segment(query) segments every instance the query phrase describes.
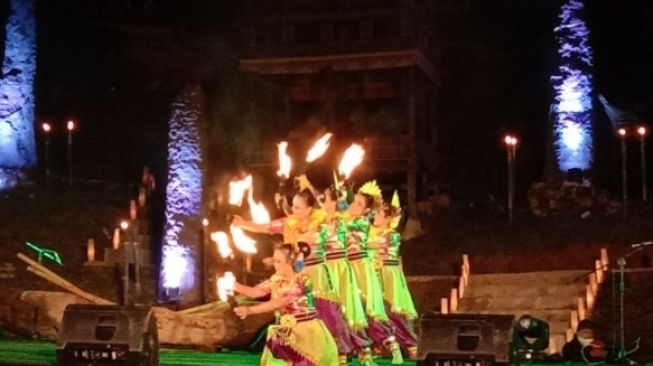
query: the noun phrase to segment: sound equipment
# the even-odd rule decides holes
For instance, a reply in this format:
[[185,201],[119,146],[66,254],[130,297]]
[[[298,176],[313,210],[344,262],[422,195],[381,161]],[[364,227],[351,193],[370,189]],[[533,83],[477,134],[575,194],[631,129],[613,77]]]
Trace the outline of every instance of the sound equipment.
[[510,343],[512,339],[513,315],[451,314],[427,313],[422,316],[420,323],[421,327],[418,348],[418,365],[429,366],[455,366],[459,365],[472,366],[487,366],[497,363],[506,365],[509,361]]
[[89,365],[100,366],[104,365],[145,366],[158,366],[158,336],[156,319],[150,308],[135,306],[70,304],[66,307],[63,318],[62,327],[57,340],[57,361],[59,366],[68,366]]

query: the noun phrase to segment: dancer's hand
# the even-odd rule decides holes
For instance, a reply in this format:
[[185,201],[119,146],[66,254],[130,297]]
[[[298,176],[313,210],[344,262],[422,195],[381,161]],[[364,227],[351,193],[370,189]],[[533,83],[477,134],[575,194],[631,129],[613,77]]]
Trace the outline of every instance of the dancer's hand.
[[238,215],[234,215],[233,217],[232,224],[237,227],[241,228],[245,223],[245,221],[242,217]]
[[238,306],[240,307],[235,307],[233,310],[236,315],[241,319],[245,320],[250,313],[250,311],[249,307],[245,306]]

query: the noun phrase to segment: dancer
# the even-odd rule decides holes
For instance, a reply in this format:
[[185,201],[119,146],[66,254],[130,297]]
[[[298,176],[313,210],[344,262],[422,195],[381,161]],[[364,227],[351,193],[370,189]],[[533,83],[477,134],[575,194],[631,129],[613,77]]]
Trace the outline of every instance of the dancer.
[[324,211],[314,209],[316,202],[315,198],[309,190],[303,190],[294,196],[292,204],[292,215],[275,220],[268,224],[257,224],[245,220],[240,217],[235,217],[233,224],[246,230],[260,233],[277,234],[282,234],[285,242],[295,246],[295,251],[300,242],[307,243],[311,249],[310,254],[302,261],[304,268],[297,268],[312,280],[318,316],[327,326],[335,340],[339,351],[341,364],[346,364],[346,355],[351,352],[352,346],[347,326],[343,317],[339,301],[333,287],[325,261],[325,243],[318,241],[318,228],[324,221]]
[[269,326],[267,339],[260,365],[265,366],[304,365],[311,366],[335,366],[339,364],[337,347],[333,338],[323,322],[317,316],[316,308],[310,280],[306,274],[295,272],[293,265],[297,255],[292,244],[283,244],[275,249],[273,256],[273,264],[276,272],[271,278],[255,287],[251,287],[236,283],[234,288],[237,292],[253,298],[260,298],[271,294],[271,300],[260,304],[251,306],[241,306],[234,308],[234,312],[243,320],[250,315],[276,311],[280,311],[282,315],[278,324]]
[[358,284],[347,259],[347,250],[341,216],[337,209],[338,196],[333,188],[327,188],[324,192],[322,207],[327,218],[320,228],[319,241],[325,244],[326,252],[326,264],[329,270],[334,288],[349,329],[350,337],[354,352],[358,355],[360,363],[365,366],[371,366],[375,364],[372,358],[371,347],[373,343],[366,332],[368,324],[364,308],[358,290]]
[[398,198],[393,198],[393,204],[382,203],[382,207],[374,216],[374,224],[370,240],[370,247],[376,251],[375,261],[382,287],[386,310],[391,324],[395,331],[395,335],[400,346],[404,348],[411,359],[415,359],[417,355],[417,337],[414,331],[414,320],[418,317],[400,262],[400,250],[401,240],[400,235],[396,230],[401,214]]
[[403,364],[403,359],[399,345],[396,340],[394,333],[385,310],[382,289],[372,261],[368,254],[368,237],[371,223],[368,216],[371,212],[375,202],[375,196],[380,197],[380,190],[376,184],[370,182],[363,186],[356,195],[348,211],[348,217],[343,220],[338,230],[343,230],[344,240],[347,246],[348,257],[358,284],[368,320],[368,334],[377,345],[385,345],[392,353],[392,364]]

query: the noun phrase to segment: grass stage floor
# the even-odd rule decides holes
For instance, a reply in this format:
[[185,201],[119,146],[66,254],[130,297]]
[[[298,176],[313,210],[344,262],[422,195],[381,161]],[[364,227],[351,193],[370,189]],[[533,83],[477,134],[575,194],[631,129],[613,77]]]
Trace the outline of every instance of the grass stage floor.
[[[164,366],[202,366],[206,365],[215,366],[250,366],[259,365],[260,355],[251,353],[241,352],[227,352],[213,353],[201,352],[190,350],[162,348],[159,353],[159,365]],[[54,342],[39,341],[16,341],[0,340],[0,365],[14,365],[26,366],[30,365],[39,366],[46,366],[55,365],[56,359],[56,351]],[[379,366],[391,365],[390,360],[382,359],[376,361]],[[407,362],[403,365],[410,366],[414,366],[414,362]],[[358,361],[354,360],[349,365],[359,365]]]

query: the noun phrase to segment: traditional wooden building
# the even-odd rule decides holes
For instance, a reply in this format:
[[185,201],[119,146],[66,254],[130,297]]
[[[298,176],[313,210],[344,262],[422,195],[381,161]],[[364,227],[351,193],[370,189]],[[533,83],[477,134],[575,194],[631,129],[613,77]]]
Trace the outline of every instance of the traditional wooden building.
[[[243,49],[240,61],[240,70],[256,74],[278,88],[286,101],[283,130],[298,128],[310,120],[316,120],[340,137],[345,136],[365,143],[368,153],[367,164],[373,175],[397,177],[394,183],[403,182],[410,213],[416,215],[416,201],[425,194],[437,171],[435,106],[438,81],[437,70],[438,48],[430,24],[434,16],[434,2],[427,0],[273,0],[267,1],[247,0],[241,2],[241,30]],[[271,159],[264,163],[275,164]]]

